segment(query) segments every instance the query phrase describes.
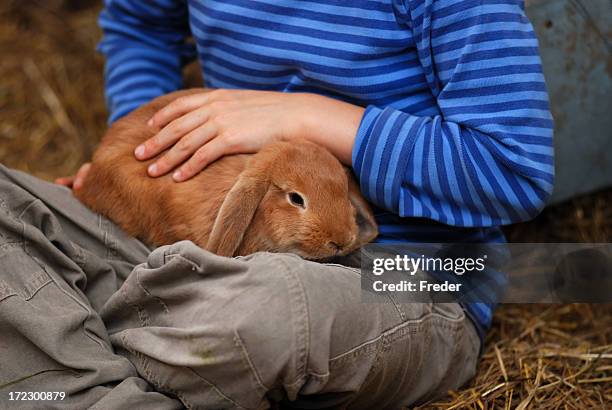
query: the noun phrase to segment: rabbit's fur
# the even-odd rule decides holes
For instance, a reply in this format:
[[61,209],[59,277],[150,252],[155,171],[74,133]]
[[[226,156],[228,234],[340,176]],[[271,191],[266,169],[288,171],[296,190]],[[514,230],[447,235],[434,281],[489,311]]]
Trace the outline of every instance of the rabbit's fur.
[[[323,148],[307,141],[274,142],[255,154],[225,156],[210,165],[190,180],[178,184],[168,175],[157,178],[148,177],[145,169],[154,161],[137,161],[133,154],[135,147],[156,133],[145,123],[158,110],[180,96],[205,90],[185,90],[159,97],[114,123],[104,137],[94,155],[91,168],[82,187],[74,193],[86,205],[117,223],[128,233],[138,237],[150,245],[161,245],[187,239],[204,248],[223,256],[246,255],[257,251],[290,252],[309,259],[322,259],[345,254],[372,240],[377,234],[377,227],[370,209],[350,174],[333,155]],[[298,193],[305,199],[305,209],[292,204],[287,194],[292,192]]]

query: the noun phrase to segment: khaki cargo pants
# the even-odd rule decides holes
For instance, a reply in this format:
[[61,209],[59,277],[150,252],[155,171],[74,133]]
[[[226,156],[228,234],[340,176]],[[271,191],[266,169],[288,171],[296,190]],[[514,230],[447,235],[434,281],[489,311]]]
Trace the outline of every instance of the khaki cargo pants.
[[345,266],[307,262],[294,255],[261,253],[234,259],[215,256],[186,241],[152,250],[122,232],[117,226],[82,206],[67,189],[0,166],[0,408],[139,409],[226,409],[305,408],[391,409],[437,397],[469,380],[474,374],[480,345],[474,328],[457,304],[399,304],[389,298],[379,303],[360,303],[360,271]]

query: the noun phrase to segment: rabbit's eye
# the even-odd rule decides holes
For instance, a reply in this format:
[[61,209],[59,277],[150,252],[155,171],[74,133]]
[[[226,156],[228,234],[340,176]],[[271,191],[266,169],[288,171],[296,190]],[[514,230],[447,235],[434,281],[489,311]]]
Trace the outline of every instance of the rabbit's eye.
[[288,194],[288,199],[291,204],[298,207],[304,208],[305,206],[305,202],[303,197],[299,194],[295,192],[291,192],[289,193]]

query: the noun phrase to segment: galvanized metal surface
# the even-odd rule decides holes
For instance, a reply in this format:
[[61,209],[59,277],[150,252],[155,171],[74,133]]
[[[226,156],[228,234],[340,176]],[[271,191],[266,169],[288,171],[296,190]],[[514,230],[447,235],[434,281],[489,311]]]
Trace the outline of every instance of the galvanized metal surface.
[[526,11],[537,33],[555,124],[556,173],[555,190],[551,202],[559,202],[576,195],[612,186],[612,92],[611,85],[612,65],[612,0],[533,0],[527,2]]

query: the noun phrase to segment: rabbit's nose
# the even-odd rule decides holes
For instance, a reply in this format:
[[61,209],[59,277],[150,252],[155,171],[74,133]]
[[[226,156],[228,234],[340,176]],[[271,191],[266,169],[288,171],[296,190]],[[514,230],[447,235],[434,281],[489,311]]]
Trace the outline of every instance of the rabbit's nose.
[[342,250],[343,246],[339,244],[338,243],[333,241],[329,241],[327,244],[327,246],[337,252],[339,252]]

